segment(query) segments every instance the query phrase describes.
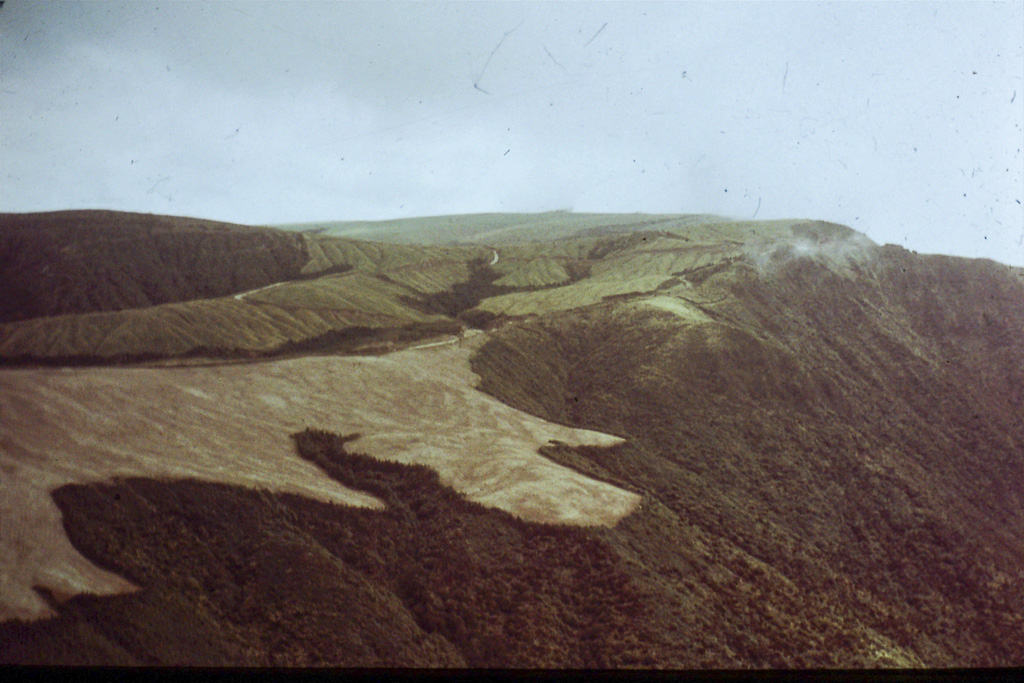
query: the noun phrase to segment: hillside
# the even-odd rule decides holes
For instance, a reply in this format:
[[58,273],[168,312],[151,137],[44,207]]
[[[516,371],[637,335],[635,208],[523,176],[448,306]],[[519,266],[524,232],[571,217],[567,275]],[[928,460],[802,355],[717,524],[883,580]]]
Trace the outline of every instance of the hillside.
[[83,591],[104,594],[126,589],[123,579],[100,570],[70,546],[61,526],[61,515],[47,492],[60,486],[104,481],[112,477],[193,478],[296,494],[328,502],[373,506],[377,499],[338,485],[315,467],[296,458],[289,434],[309,424],[343,433],[360,433],[359,448],[370,455],[420,463],[436,469],[445,481],[475,500],[538,522],[614,523],[636,506],[637,496],[555,465],[535,451],[553,439],[575,444],[608,445],[619,441],[613,437],[553,425],[513,409],[477,391],[468,360],[480,335],[458,344],[442,343],[377,357],[353,356],[304,357],[265,363],[232,363],[172,368],[81,367],[74,371],[22,369],[0,373],[0,414],[5,428],[0,436],[0,464],[5,474],[0,502],[0,618],[39,618],[53,613],[32,589],[36,584],[64,597]]
[[[645,491],[644,514],[626,519],[612,534],[622,554],[636,558],[638,575],[660,595],[655,605],[687,605],[683,612],[664,609],[659,619],[688,649],[706,647],[741,653],[738,661],[775,666],[811,661],[825,662],[838,650],[881,663],[984,666],[1024,661],[1024,623],[1014,605],[1024,604],[1024,500],[1020,488],[1024,453],[1024,288],[996,264],[914,255],[885,248],[850,266],[856,276],[844,276],[818,260],[793,259],[762,275],[748,265],[708,282],[731,296],[711,307],[651,305],[650,301],[598,305],[584,311],[546,316],[529,325],[503,328],[474,360],[485,390],[522,409],[567,424],[625,436],[627,445],[608,451],[555,451],[556,460],[611,482]],[[839,632],[822,630],[819,617]]]
[[279,231],[195,219],[116,212],[83,210],[30,214],[0,214],[0,290],[6,294],[0,322],[71,313],[110,311],[230,294],[297,277],[308,259],[301,237]]
[[40,214],[3,214],[0,226],[0,288],[6,300],[0,324],[0,362],[105,363],[201,354],[245,358],[331,337],[343,330],[364,330],[356,339],[341,340],[348,349],[361,340],[371,344],[451,332],[451,326],[415,305],[420,295],[444,290],[468,276],[469,263],[491,253],[478,247],[451,248],[406,246],[294,234],[268,228],[237,226],[194,219],[96,211],[72,211]]
[[[735,222],[713,216],[555,215],[498,214],[327,226],[291,235],[306,245],[298,274],[258,291],[119,311],[43,317],[0,325],[0,358],[26,367],[0,369],[6,401],[2,465],[26,485],[4,488],[4,508],[45,509],[46,527],[80,568],[97,569],[95,585],[76,579],[54,550],[20,563],[4,555],[4,581],[16,580],[36,616],[0,622],[0,663],[746,668],[1024,666],[1024,420],[1024,272],[989,261],[922,255],[874,243],[847,227],[819,221]],[[114,364],[129,367],[39,368],[34,365]],[[118,386],[136,386],[136,396],[118,401]],[[74,420],[62,420],[57,406],[73,407]],[[151,409],[172,392],[179,404]],[[240,463],[227,477],[221,458]],[[32,419],[50,426],[31,434]]]
[[[773,221],[741,222],[718,216],[703,214],[686,215],[670,214],[595,214],[555,211],[535,214],[497,213],[423,217],[378,221],[319,222],[277,225],[281,229],[317,235],[371,240],[399,244],[465,244],[512,245],[527,242],[547,242],[577,237],[594,237],[652,230],[677,230],[696,236],[712,236],[717,239],[744,239],[750,236],[750,232],[771,229]],[[784,225],[792,221],[779,221]]]
[[[16,266],[32,249],[13,249],[12,266],[5,269],[10,300],[34,302],[37,309],[52,299],[68,311],[0,324],[0,363],[97,364],[204,355],[225,358],[249,358],[303,348],[351,350],[450,332],[447,319],[468,312],[467,323],[478,326],[500,316],[520,316],[558,308],[572,308],[600,301],[603,296],[649,292],[684,273],[694,277],[742,257],[745,242],[795,238],[805,221],[715,222],[706,217],[663,217],[556,214],[492,216],[486,234],[502,233],[496,245],[418,246],[251,228],[216,227],[232,237],[222,251],[209,251],[209,259],[224,261],[169,270],[178,279],[207,284],[229,275],[235,282],[244,270],[252,287],[230,295],[241,285],[221,288],[226,292],[168,296],[134,306],[125,305],[119,293],[145,289],[164,272],[159,263],[193,257],[189,240],[206,233],[178,229],[192,220],[147,216],[149,221],[176,226],[171,240],[154,228],[140,228],[140,238],[131,231],[135,214],[113,214],[113,219],[84,212],[96,219],[93,232],[64,234],[54,214],[21,215],[19,219],[40,227],[60,249],[42,250],[34,269]],[[245,255],[263,239],[283,241],[299,250],[294,266],[289,272],[262,269]],[[62,263],[64,253],[91,252],[102,265],[77,270]],[[61,271],[64,284],[51,292],[35,274]],[[426,219],[427,226],[439,241],[444,221]],[[552,241],[529,241],[534,234],[562,235]]]

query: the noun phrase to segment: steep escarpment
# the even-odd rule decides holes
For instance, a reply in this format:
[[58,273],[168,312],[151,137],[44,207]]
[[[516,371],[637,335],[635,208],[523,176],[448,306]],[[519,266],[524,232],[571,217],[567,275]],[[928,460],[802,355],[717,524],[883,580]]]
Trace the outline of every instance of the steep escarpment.
[[[727,297],[693,315],[691,303],[679,302],[684,315],[637,300],[544,317],[530,325],[505,327],[473,363],[485,391],[545,418],[624,436],[628,444],[610,451],[554,449],[550,456],[591,475],[645,491],[661,519],[632,516],[613,532],[664,597],[659,604],[690,605],[664,614],[665,627],[680,635],[727,643],[744,661],[783,665],[794,650],[818,663],[851,662],[874,653],[877,663],[923,663],[930,666],[1020,664],[1024,659],[1024,629],[1017,605],[1024,601],[1024,506],[1018,484],[1024,467],[1024,424],[1020,422],[1024,355],[1024,291],[1015,275],[995,263],[917,256],[895,248],[871,249],[852,260],[779,252],[759,266],[750,259],[710,279]],[[809,626],[822,604],[842,634],[836,641]],[[694,601],[717,621],[695,628]]]
[[298,277],[309,257],[301,235],[268,228],[249,227],[198,219],[93,210],[22,214],[0,214],[0,291],[5,292],[5,304],[0,311],[0,323],[61,314],[120,310],[231,294]]

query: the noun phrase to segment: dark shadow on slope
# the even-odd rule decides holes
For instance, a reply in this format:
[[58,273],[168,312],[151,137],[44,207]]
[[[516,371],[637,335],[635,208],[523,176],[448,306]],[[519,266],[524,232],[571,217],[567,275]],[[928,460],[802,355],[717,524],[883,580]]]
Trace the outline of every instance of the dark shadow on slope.
[[483,260],[479,259],[469,263],[470,273],[468,281],[455,284],[447,290],[424,295],[418,299],[410,297],[404,302],[428,313],[445,315],[453,319],[458,318],[464,312],[477,306],[483,299],[517,290],[493,284],[501,276]]
[[396,327],[376,327],[356,326],[327,331],[319,335],[298,341],[290,341],[267,351],[218,347],[197,347],[182,354],[143,353],[139,354],[118,354],[107,356],[80,355],[72,356],[30,356],[0,357],[0,367],[61,367],[126,366],[170,360],[193,361],[206,358],[212,363],[272,360],[303,355],[329,355],[333,354],[366,355],[386,353],[420,341],[445,336],[462,334],[463,327],[455,321],[442,320],[423,323],[411,323]]
[[302,236],[271,228],[245,226],[191,218],[108,211],[85,210],[0,215],[0,287],[5,303],[0,312],[0,323],[45,316],[138,308],[166,303],[218,297],[254,289],[282,281],[304,279],[301,270],[310,258]]
[[300,453],[337,480],[387,501],[386,511],[361,510],[215,484],[139,480],[60,488],[54,493],[72,541],[87,557],[144,587],[137,594],[108,598],[80,597],[63,604],[57,620],[0,625],[0,661],[373,665],[617,666],[725,667],[1020,666],[1024,663],[1022,509],[1019,482],[1024,435],[1019,417],[1024,319],[1020,282],[978,267],[884,253],[855,280],[806,259],[784,264],[769,282],[743,270],[716,276],[733,295],[723,305],[729,324],[690,325],[667,313],[616,310],[613,303],[505,328],[472,361],[484,390],[514,406],[558,422],[620,434],[630,440],[610,450],[549,445],[542,453],[559,463],[644,494],[643,506],[612,529],[583,529],[530,524],[472,503],[440,484],[435,472],[350,454],[345,438],[312,431],[297,436]]
[[609,235],[597,243],[588,251],[587,258],[592,261],[600,260],[614,254],[635,248],[649,241],[653,241],[657,239],[672,239],[685,242],[690,241],[686,237],[666,231],[659,231],[643,230],[639,232],[623,232],[617,227],[610,233],[589,233],[595,236]]
[[483,259],[477,259],[469,263],[470,275],[468,281],[457,283],[447,290],[415,297],[402,297],[402,302],[427,313],[444,315],[461,321],[472,328],[484,329],[501,316],[475,308],[485,299],[509,293],[535,291],[565,286],[586,278],[590,273],[590,266],[589,262],[568,261],[564,264],[569,275],[568,280],[554,284],[538,286],[511,286],[494,284],[502,275],[496,271]]

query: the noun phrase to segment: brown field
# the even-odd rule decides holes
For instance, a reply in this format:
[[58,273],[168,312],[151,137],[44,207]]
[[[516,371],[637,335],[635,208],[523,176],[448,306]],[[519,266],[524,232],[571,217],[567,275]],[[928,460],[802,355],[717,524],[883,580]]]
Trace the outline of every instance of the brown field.
[[610,526],[636,506],[640,497],[555,464],[536,452],[552,439],[571,444],[613,445],[620,438],[557,425],[516,410],[474,389],[478,379],[467,362],[477,339],[412,349],[377,357],[311,357],[251,364],[163,367],[4,370],[0,375],[0,410],[4,423],[0,459],[5,481],[0,502],[0,553],[4,567],[0,619],[38,617],[51,613],[30,587],[41,584],[62,597],[87,591],[103,595],[130,589],[130,583],[91,564],[69,544],[48,491],[65,484],[92,482],[116,477],[195,478],[300,494],[327,501],[363,506],[380,504],[369,495],[342,487],[297,455],[290,434],[309,426],[344,433],[359,432],[358,449],[375,457],[426,464],[440,472],[443,480],[476,501],[501,508],[531,521]]

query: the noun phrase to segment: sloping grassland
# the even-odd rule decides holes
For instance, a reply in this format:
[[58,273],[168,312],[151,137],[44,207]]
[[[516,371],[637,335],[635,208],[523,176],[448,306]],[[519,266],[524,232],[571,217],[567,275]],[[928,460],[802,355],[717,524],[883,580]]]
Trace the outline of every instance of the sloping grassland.
[[142,591],[113,597],[80,596],[59,604],[60,618],[31,623],[0,623],[0,661],[22,663],[301,666],[506,666],[595,667],[653,665],[642,599],[609,546],[593,530],[527,522],[500,510],[473,503],[440,483],[437,473],[426,467],[379,461],[350,451],[345,438],[313,430],[296,435],[299,453],[341,484],[366,492],[386,502],[383,512],[332,505],[293,495],[268,493],[197,481],[161,482],[134,478],[107,484],[65,486],[54,493],[74,543],[97,562],[129,577]]
[[615,437],[564,428],[521,413],[473,389],[476,381],[467,360],[479,336],[459,344],[451,343],[378,356],[301,357],[272,362],[176,367],[21,369],[0,372],[0,412],[5,426],[0,436],[0,467],[4,473],[0,510],[0,619],[40,617],[49,610],[32,589],[38,585],[63,599],[83,591],[106,593],[126,590],[125,582],[96,568],[69,545],[49,492],[58,487],[132,476],[167,479],[192,478],[295,494],[335,503],[373,505],[372,498],[341,487],[295,455],[289,434],[310,425],[343,433],[359,433],[358,447],[372,456],[431,466],[448,483],[474,500],[534,521],[573,524],[613,524],[637,505],[637,496],[554,464],[535,452],[552,439],[575,444],[615,444]]
[[[48,214],[6,214],[0,237],[8,256],[2,276],[14,303],[9,321],[0,325],[0,358],[6,363],[95,364],[200,355],[243,359],[303,346],[325,348],[344,330],[380,330],[384,333],[356,335],[371,349],[391,341],[454,331],[452,318],[473,310],[467,321],[477,325],[500,316],[521,316],[588,305],[607,297],[651,291],[688,268],[713,267],[738,254],[738,243],[711,242],[709,235],[746,232],[740,223],[699,228],[694,238],[666,231],[621,233],[623,221],[601,216],[573,217],[566,225],[585,235],[541,243],[526,242],[494,248],[479,246],[417,246],[371,242],[262,228],[249,228],[167,217],[89,211]],[[633,218],[634,226],[686,224],[684,218]],[[791,224],[759,226],[760,234],[787,234]],[[510,230],[526,218],[506,215],[504,225]],[[361,347],[350,337],[338,350],[353,351]],[[566,231],[565,225],[542,221],[543,228]],[[288,252],[287,266],[270,267],[268,259],[281,261]],[[61,306],[44,304],[54,296]],[[49,277],[59,272],[63,285]]]
[[68,359],[71,363],[81,358],[111,361],[124,359],[179,356],[199,350],[215,356],[272,350],[287,343],[311,339],[337,329],[352,327],[394,327],[440,320],[403,304],[397,298],[407,292],[398,286],[360,273],[324,277],[311,282],[289,283],[242,298],[226,297],[107,313],[80,314],[33,320],[8,325],[0,330],[0,352],[9,357]]
[[401,336],[436,335],[443,318],[414,305],[420,296],[449,288],[468,277],[468,263],[491,253],[480,247],[451,248],[386,245],[167,217],[87,211],[3,216],[0,243],[4,256],[2,282],[7,301],[5,323],[0,325],[0,358],[7,362],[100,363],[195,355],[246,357],[324,338],[345,329],[405,330]]
[[318,222],[277,226],[284,229],[328,236],[363,239],[396,244],[477,244],[507,246],[529,242],[544,243],[579,237],[584,238],[626,234],[639,231],[668,230],[690,235],[698,239],[710,236],[720,239],[743,240],[788,226],[792,220],[764,221],[736,221],[719,216],[704,214],[597,214],[555,211],[543,213],[525,214],[504,213],[470,214],[374,221]]

